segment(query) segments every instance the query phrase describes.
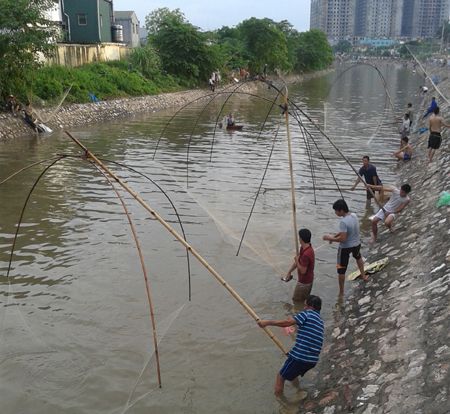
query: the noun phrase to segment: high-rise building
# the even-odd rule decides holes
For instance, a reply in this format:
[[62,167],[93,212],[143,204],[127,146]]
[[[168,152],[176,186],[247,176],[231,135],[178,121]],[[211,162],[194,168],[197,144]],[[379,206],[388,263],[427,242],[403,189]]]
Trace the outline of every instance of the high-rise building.
[[450,0],[311,0],[311,16],[310,27],[319,29],[325,32],[332,43],[340,40],[366,37],[375,39],[390,38],[396,39],[401,38],[428,38],[435,37],[443,22],[449,18],[450,10]]
[[325,32],[330,40],[331,42],[343,39],[351,39],[354,34],[354,24],[355,0],[311,0],[311,7],[310,28],[319,29]]

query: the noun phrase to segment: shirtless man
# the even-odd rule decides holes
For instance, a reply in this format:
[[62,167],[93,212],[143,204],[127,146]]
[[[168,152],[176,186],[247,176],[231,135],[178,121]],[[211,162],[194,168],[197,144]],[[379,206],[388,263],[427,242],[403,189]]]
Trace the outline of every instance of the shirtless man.
[[436,107],[433,112],[434,114],[430,117],[429,122],[429,127],[430,133],[428,143],[428,159],[430,164],[432,162],[435,151],[440,148],[442,140],[441,133],[442,127],[450,128],[450,124],[445,123],[445,120],[439,115],[440,111],[440,107]]

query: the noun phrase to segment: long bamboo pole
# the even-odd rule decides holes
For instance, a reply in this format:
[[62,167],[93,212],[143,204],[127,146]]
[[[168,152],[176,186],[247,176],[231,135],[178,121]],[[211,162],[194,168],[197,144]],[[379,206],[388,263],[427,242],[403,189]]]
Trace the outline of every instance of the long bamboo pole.
[[[125,183],[106,166],[76,138],[72,134],[67,131],[64,132],[85,152],[85,156],[91,159],[99,166],[123,188],[145,209],[177,239],[184,247],[190,251],[193,255],[223,287],[227,289],[230,293],[255,321],[259,321],[260,319],[256,313],[223,278],[189,243],[185,241],[183,237],[164,220],[156,211],[152,209],[142,197]],[[267,328],[263,328],[266,333],[284,354],[288,353],[278,338]]]
[[156,325],[153,302],[151,296],[150,288],[147,271],[140,244],[134,224],[132,220],[128,209],[121,195],[109,177],[97,164],[93,163],[93,165],[105,178],[115,193],[121,204],[128,221],[138,253],[144,278],[147,297],[149,307],[151,324],[152,326],[153,342],[155,353],[157,371],[157,375],[159,388],[162,387],[159,355]]
[[293,226],[294,237],[295,249],[295,255],[297,255],[299,251],[299,243],[297,231],[296,205],[295,192],[295,185],[293,169],[292,149],[289,120],[289,114],[288,89],[286,85],[285,87],[286,94],[285,92],[284,96],[285,106],[284,110],[286,126],[287,138],[288,149],[289,167],[291,187],[291,200],[292,204]]

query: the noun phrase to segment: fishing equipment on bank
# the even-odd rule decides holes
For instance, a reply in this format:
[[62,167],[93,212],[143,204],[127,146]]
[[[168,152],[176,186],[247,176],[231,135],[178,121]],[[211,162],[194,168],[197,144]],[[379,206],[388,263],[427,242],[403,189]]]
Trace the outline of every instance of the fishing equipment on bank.
[[443,191],[440,195],[440,196],[437,203],[437,207],[448,206],[450,205],[450,192],[446,191]]

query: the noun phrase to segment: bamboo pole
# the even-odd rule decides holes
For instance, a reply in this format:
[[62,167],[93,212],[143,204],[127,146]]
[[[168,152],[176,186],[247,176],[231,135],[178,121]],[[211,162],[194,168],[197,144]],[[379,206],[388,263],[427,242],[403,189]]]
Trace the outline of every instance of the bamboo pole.
[[122,206],[125,214],[127,218],[138,253],[144,278],[146,291],[149,307],[151,324],[152,326],[153,341],[157,370],[157,375],[159,388],[162,387],[159,355],[156,325],[153,302],[151,296],[150,288],[147,271],[142,252],[141,247],[134,224],[127,207],[122,197],[108,176],[97,164],[93,163],[93,165],[105,178],[114,191]]
[[[193,255],[223,287],[227,289],[230,293],[255,321],[259,322],[260,318],[256,313],[223,278],[189,243],[185,241],[181,235],[174,229],[154,210],[150,207],[142,197],[125,183],[106,166],[75,137],[67,131],[64,132],[85,152],[85,156],[91,159],[99,166],[123,188],[145,209],[177,239],[184,247],[190,251]],[[287,352],[278,338],[267,328],[262,328],[265,332],[285,355]]]
[[292,151],[289,120],[288,94],[288,89],[286,85],[285,87],[286,93],[284,94],[285,106],[284,110],[286,124],[287,138],[288,149],[289,167],[291,187],[291,197],[292,205],[293,225],[294,237],[295,249],[295,255],[299,255],[299,243],[297,231],[296,207],[295,194],[295,186],[293,170]]

